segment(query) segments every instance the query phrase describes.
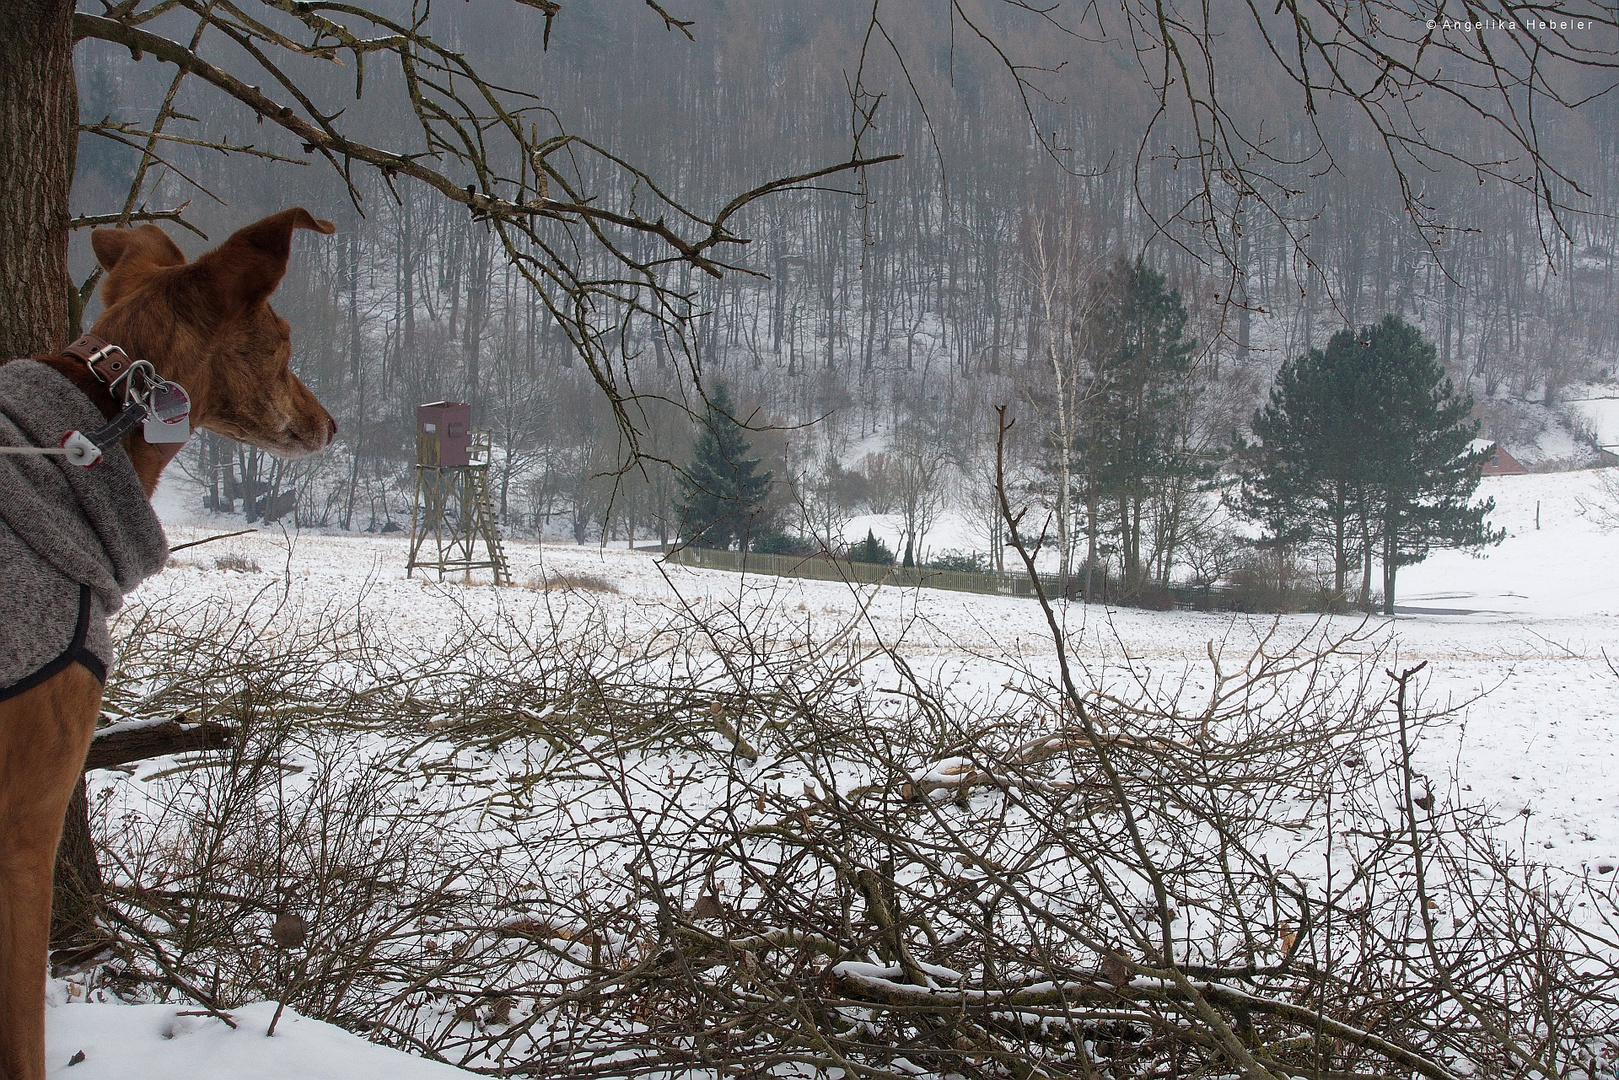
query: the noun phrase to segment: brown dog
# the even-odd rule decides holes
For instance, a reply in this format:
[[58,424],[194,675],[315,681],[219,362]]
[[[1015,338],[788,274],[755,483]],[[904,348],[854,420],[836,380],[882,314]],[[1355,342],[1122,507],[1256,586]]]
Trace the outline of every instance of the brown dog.
[[[284,455],[301,455],[325,448],[337,426],[316,397],[289,371],[289,327],[267,304],[287,268],[292,230],[302,228],[330,234],[335,228],[299,207],[271,216],[234,234],[226,243],[189,264],[174,243],[156,226],[94,231],[91,244],[107,275],[100,289],[106,309],[91,333],[122,348],[132,359],[149,361],[163,378],[180,384],[191,396],[191,424]],[[68,801],[82,768],[100,708],[102,684],[83,662],[69,664],[31,688],[0,703],[0,1080],[41,1080],[44,1075],[44,1000],[53,862]],[[148,498],[179,446],[147,443],[138,428],[121,442]],[[123,405],[78,359],[41,356],[34,358],[61,371],[110,417]]]

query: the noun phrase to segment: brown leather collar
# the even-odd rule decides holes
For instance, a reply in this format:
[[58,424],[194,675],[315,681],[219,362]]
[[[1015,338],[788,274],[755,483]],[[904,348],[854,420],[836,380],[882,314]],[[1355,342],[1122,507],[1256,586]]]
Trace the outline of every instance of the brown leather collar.
[[94,334],[86,333],[63,349],[62,356],[84,363],[95,378],[110,387],[126,376],[135,363],[120,346],[107,342]]

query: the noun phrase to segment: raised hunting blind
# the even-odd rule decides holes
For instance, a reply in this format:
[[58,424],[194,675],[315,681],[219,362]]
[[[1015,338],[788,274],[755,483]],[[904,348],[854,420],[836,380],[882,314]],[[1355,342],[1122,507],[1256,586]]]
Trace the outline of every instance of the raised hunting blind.
[[465,403],[443,401],[421,405],[417,408],[418,430],[418,463],[434,467],[465,467],[471,464],[470,447],[471,443],[470,406]]
[[491,569],[496,584],[510,584],[510,573],[489,497],[487,477],[491,454],[490,433],[471,429],[469,404],[443,401],[420,405],[417,410],[417,480],[407,577],[418,568],[437,570],[440,581],[449,573]]

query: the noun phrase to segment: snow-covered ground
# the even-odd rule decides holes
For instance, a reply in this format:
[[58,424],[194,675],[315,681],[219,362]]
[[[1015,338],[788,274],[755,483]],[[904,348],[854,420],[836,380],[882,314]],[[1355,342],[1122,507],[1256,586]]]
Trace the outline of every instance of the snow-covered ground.
[[[1478,495],[1496,500],[1492,524],[1507,529],[1506,541],[1480,555],[1443,550],[1398,575],[1398,616],[1371,622],[1402,666],[1430,661],[1424,700],[1461,706],[1447,742],[1426,747],[1427,761],[1438,776],[1453,772],[1475,800],[1508,812],[1531,808],[1530,834],[1549,859],[1572,867],[1619,855],[1619,768],[1619,679],[1608,663],[1619,665],[1619,533],[1602,531],[1595,510],[1605,497],[1597,470],[1486,478]],[[654,627],[680,606],[726,605],[811,614],[827,628],[844,626],[870,595],[837,583],[766,579],[662,564],[651,552],[507,541],[516,587],[498,589],[405,575],[405,537],[293,534],[274,527],[179,553],[176,566],[141,588],[135,605],[230,595],[244,602],[290,574],[292,600],[311,609],[355,599],[403,642],[432,643],[456,606],[472,614],[561,619],[555,599],[532,586],[552,575],[589,575],[613,584],[617,592],[591,592],[591,610],[632,626]],[[871,626],[915,664],[987,685],[1004,676],[1002,662],[1035,667],[1056,659],[1039,609],[1027,600],[923,589],[892,589],[867,606]],[[1233,654],[1272,626],[1270,617],[1073,606],[1063,611],[1082,661],[1099,668],[1126,656],[1166,674],[1206,666],[1208,642],[1224,642]],[[240,528],[240,519],[202,519],[159,493],[173,545]],[[1301,636],[1318,620],[1303,614],[1282,618],[1283,628]],[[1339,618],[1341,630],[1360,620]]]
[[1576,388],[1569,393],[1568,405],[1590,423],[1600,445],[1609,449],[1619,448],[1619,389],[1611,384]]
[[286,1011],[280,1017],[273,1037],[265,1037],[277,1008],[273,1002],[256,1003],[229,1013],[234,1028],[198,1009],[169,1005],[130,1005],[114,1002],[64,1004],[59,989],[48,1013],[47,1076],[87,1080],[245,1080],[252,1078],[283,1080],[445,1080],[469,1076],[468,1072],[367,1042],[339,1028]]
[[[1390,668],[1426,662],[1424,705],[1456,707],[1454,719],[1433,729],[1418,751],[1420,768],[1457,802],[1486,806],[1505,819],[1521,814],[1523,842],[1537,859],[1576,872],[1619,864],[1619,679],[1608,659],[1619,661],[1619,534],[1602,532],[1590,510],[1604,497],[1598,474],[1586,472],[1490,478],[1482,486],[1508,539],[1479,557],[1444,551],[1401,573],[1399,615],[1370,625]],[[431,647],[457,608],[476,618],[499,614],[544,625],[578,617],[580,609],[535,586],[550,578],[591,576],[612,589],[590,591],[588,612],[628,631],[659,626],[680,608],[729,608],[797,619],[808,633],[848,625],[866,604],[865,632],[885,638],[912,668],[969,691],[1001,685],[1011,668],[1049,675],[1057,658],[1039,610],[1032,601],[927,590],[862,591],[835,583],[763,580],[662,564],[649,553],[509,541],[515,588],[405,578],[406,538],[293,533],[272,528],[177,553],[175,565],[133,597],[132,611],[223,597],[242,605],[268,591],[294,611],[358,605],[403,652]],[[178,1006],[86,1005],[58,982],[49,1013],[51,1076],[96,1077],[167,1075],[175,1077],[449,1075],[448,1067],[415,1061],[290,1012],[273,1040],[262,1038],[273,1004],[243,1008],[236,1032],[211,1017],[177,1016]],[[1101,677],[1124,664],[1193,686],[1208,667],[1210,645],[1240,657],[1275,624],[1270,618],[1209,613],[1114,610],[1073,604],[1063,610],[1076,660]],[[186,510],[181,492],[164,490],[158,500],[174,545],[243,527],[239,519],[205,518]],[[1283,636],[1305,636],[1317,619],[1293,615],[1280,620]],[[68,1073],[69,1059],[81,1049],[86,1057]],[[1336,628],[1350,630],[1359,619],[1337,619]]]

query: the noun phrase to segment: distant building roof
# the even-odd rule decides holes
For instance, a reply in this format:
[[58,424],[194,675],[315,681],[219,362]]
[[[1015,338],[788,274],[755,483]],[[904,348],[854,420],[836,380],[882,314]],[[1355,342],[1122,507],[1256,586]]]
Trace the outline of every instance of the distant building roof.
[[1475,440],[1470,448],[1477,452],[1481,443],[1490,456],[1485,459],[1482,469],[1482,475],[1513,475],[1526,474],[1528,469],[1497,444],[1483,440]]

